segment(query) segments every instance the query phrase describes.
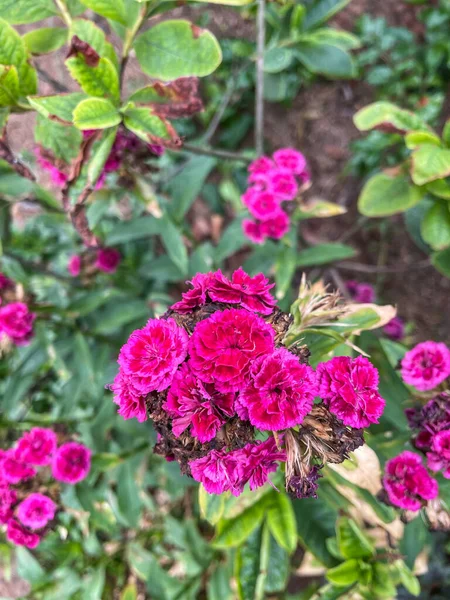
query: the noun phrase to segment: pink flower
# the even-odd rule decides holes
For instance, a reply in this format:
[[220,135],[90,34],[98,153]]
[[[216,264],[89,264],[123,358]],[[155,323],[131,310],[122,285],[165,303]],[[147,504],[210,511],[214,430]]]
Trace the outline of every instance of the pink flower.
[[269,237],[275,239],[281,239],[289,230],[290,225],[290,221],[288,215],[284,211],[280,211],[277,216],[266,221],[262,223],[262,232],[265,237]]
[[245,447],[233,453],[238,460],[237,465],[240,483],[249,483],[250,490],[254,490],[264,485],[268,480],[268,475],[277,470],[280,461],[286,462],[286,453],[277,449],[275,441],[273,437],[269,437],[265,442],[248,443]]
[[341,356],[324,363],[320,363],[317,368],[319,395],[329,407],[331,412],[337,416],[346,425],[356,428],[362,428],[369,427],[371,423],[377,423],[384,410],[385,402],[378,392],[378,370],[364,357],[358,357],[354,360],[349,357]]
[[196,274],[189,283],[194,288],[182,294],[182,300],[172,305],[171,309],[182,314],[191,313],[193,309],[205,305],[207,298],[207,293],[213,274],[212,272],[204,274],[200,273]]
[[41,529],[47,525],[49,521],[53,520],[57,508],[54,502],[48,497],[39,493],[32,493],[20,503],[17,509],[17,517],[22,524],[34,530]]
[[34,465],[46,465],[51,463],[53,455],[57,446],[57,438],[55,433],[49,429],[36,427],[27,432],[19,439],[18,444],[15,450],[15,455],[18,460]]
[[36,548],[40,542],[40,536],[37,534],[29,531],[24,527],[20,523],[14,519],[10,519],[7,524],[7,539],[16,545],[24,546],[30,549]]
[[84,445],[74,442],[67,442],[59,447],[54,458],[52,466],[52,474],[55,479],[64,483],[75,484],[84,479],[89,474],[91,463],[91,450]]
[[409,451],[404,451],[400,455],[386,462],[383,483],[389,497],[390,502],[394,505],[407,510],[415,511],[419,510],[426,500],[434,499],[438,494],[438,485],[437,481],[432,479],[423,465],[421,457],[414,453]]
[[431,452],[427,453],[428,466],[433,472],[442,471],[445,479],[450,479],[450,430],[448,429],[439,432],[434,435],[431,442]]
[[274,329],[262,319],[254,314],[242,309],[229,309],[222,312],[216,312],[210,317],[198,323],[189,342],[190,366],[199,379],[207,383],[215,383],[218,390],[222,392],[237,391],[247,384],[252,363],[260,355],[270,353],[274,348]]
[[33,333],[33,323],[36,317],[34,313],[30,312],[27,305],[21,302],[15,302],[6,305],[0,308],[0,332],[8,336],[12,341],[18,345],[23,345],[29,342]]
[[293,200],[296,196],[298,192],[298,185],[295,178],[289,171],[281,170],[274,170],[268,174],[267,183],[268,181],[268,188],[279,200]]
[[401,374],[404,381],[408,384],[413,386],[420,391],[427,391],[433,389],[446,379],[450,374],[450,351],[445,344],[432,341],[427,341],[418,344],[412,349],[406,353],[401,363]]
[[0,459],[0,467],[1,475],[0,479],[10,484],[16,484],[22,481],[32,478],[36,473],[35,469],[34,469],[20,460],[16,459],[15,450],[11,449],[3,453],[3,455]]
[[405,334],[404,329],[404,323],[402,319],[398,317],[395,317],[385,325],[383,329],[384,333],[393,340],[397,341],[402,339]]
[[185,360],[187,353],[188,337],[185,331],[172,319],[162,320],[150,319],[144,328],[133,332],[125,345],[121,349],[118,361],[125,374],[133,377],[133,386],[144,394],[148,394],[152,391],[162,391],[169,386],[179,365]]
[[274,167],[274,163],[268,156],[262,156],[252,162],[248,167],[248,172],[254,174],[265,174],[269,172]]
[[285,169],[290,172],[297,175],[301,175],[305,171],[306,167],[306,160],[303,154],[295,149],[289,148],[283,148],[276,151],[273,155],[275,162],[279,168]]
[[165,150],[165,149],[163,146],[155,144],[148,144],[147,146],[150,152],[154,154],[159,157],[160,156],[164,154]]
[[121,261],[121,256],[119,251],[113,248],[103,248],[98,250],[95,265],[98,269],[106,273],[114,273],[117,269],[118,266]]
[[251,214],[256,218],[263,221],[276,217],[279,213],[281,209],[280,208],[279,201],[275,195],[275,194],[269,191],[262,191],[255,188],[249,188],[242,198],[243,203],[247,206]]
[[251,240],[254,244],[262,244],[265,240],[267,236],[263,232],[262,222],[257,221],[253,221],[249,219],[244,219],[242,223],[242,227],[244,235]]
[[17,496],[15,491],[10,489],[9,486],[0,484],[0,523],[5,525],[13,515],[13,506],[17,500]]
[[194,460],[189,463],[192,477],[197,481],[203,484],[206,491],[211,494],[220,494],[226,491],[231,491],[233,495],[239,496],[242,491],[243,486],[238,485],[238,477],[237,462],[232,453],[227,454],[223,452],[213,450],[202,458]]
[[216,390],[213,384],[203,383],[191,372],[188,363],[184,363],[176,374],[168,393],[167,400],[162,407],[173,416],[172,429],[175,436],[179,437],[190,425],[193,434],[202,443],[209,441],[214,438],[218,430],[226,420],[226,418],[234,415],[234,393],[221,393]]
[[114,397],[113,401],[119,406],[118,414],[122,416],[125,420],[135,418],[140,422],[147,420],[147,413],[145,401],[145,397],[133,386],[133,377],[125,374],[120,369],[112,384],[108,386],[110,390],[114,392]]
[[67,181],[68,177],[65,173],[61,171],[53,164],[48,160],[42,156],[41,151],[38,146],[34,151],[37,161],[41,168],[50,174],[51,179],[52,183],[58,187],[63,187]]
[[0,272],[0,291],[8,288],[13,286],[14,284],[14,282],[5,275],[4,274]]
[[276,431],[299,425],[312,408],[315,396],[317,392],[315,374],[312,368],[299,362],[298,358],[284,348],[276,349],[272,354],[262,356],[254,363],[251,369],[251,381],[248,386],[240,391],[239,402],[247,408],[250,422],[259,429]]
[[74,255],[70,257],[68,264],[68,272],[69,272],[71,276],[75,277],[79,275],[81,270],[81,257],[78,255]]
[[211,280],[209,295],[213,301],[235,304],[239,304],[243,307],[251,311],[258,312],[264,315],[272,314],[276,301],[269,290],[273,288],[275,284],[270,284],[267,278],[261,273],[260,273],[251,278],[241,267],[232,274],[231,281],[224,276],[220,270],[215,273]]
[[346,284],[347,289],[354,300],[358,303],[373,303],[375,300],[375,291],[372,285],[368,283],[359,283],[353,280],[348,280]]

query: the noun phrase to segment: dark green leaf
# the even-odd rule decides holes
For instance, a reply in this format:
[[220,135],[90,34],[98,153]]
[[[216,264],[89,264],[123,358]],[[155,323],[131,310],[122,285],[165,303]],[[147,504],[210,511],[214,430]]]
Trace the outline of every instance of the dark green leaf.
[[184,168],[174,177],[170,181],[167,187],[172,199],[170,207],[170,213],[175,222],[181,222],[194,201],[200,193],[206,179],[217,163],[216,159],[209,157],[194,156],[188,160]]
[[349,53],[341,48],[327,43],[323,43],[315,41],[303,41],[303,39],[295,45],[295,52],[296,56],[305,67],[314,73],[320,74],[334,78],[351,78],[355,77],[355,68],[351,57]]
[[350,246],[339,243],[323,243],[300,251],[297,255],[297,267],[303,267],[316,266],[354,257],[356,255],[356,251]]
[[297,546],[297,536],[295,514],[292,506],[292,502],[285,492],[274,492],[269,495],[271,504],[268,509],[267,514],[267,524],[271,533],[279,545],[283,548],[290,554],[294,552]]

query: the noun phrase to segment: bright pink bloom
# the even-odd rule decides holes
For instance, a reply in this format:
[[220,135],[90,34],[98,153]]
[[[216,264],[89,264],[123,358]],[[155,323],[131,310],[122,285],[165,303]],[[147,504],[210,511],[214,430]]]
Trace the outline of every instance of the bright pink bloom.
[[135,418],[140,422],[147,420],[147,413],[146,409],[145,398],[133,385],[133,377],[126,374],[120,369],[114,380],[113,384],[107,387],[114,392],[114,397],[113,401],[119,406],[118,414],[122,416],[125,420]]
[[274,167],[274,163],[268,156],[262,156],[252,162],[248,167],[248,172],[254,174],[265,174],[269,172]]
[[103,248],[98,250],[95,265],[98,269],[106,273],[114,273],[121,261],[121,255],[119,251],[113,248]]
[[238,478],[237,462],[232,453],[228,454],[220,451],[213,450],[205,456],[199,459],[194,460],[189,463],[192,477],[197,481],[203,484],[206,491],[211,494],[220,494],[226,491],[231,491],[233,495],[239,496],[243,489],[243,485],[239,485]]
[[13,507],[17,500],[17,496],[15,491],[10,489],[7,485],[0,484],[0,524],[6,524],[13,515]]
[[279,201],[274,193],[267,191],[261,191],[250,187],[242,197],[243,202],[248,208],[251,214],[257,219],[264,221],[268,220],[277,216],[281,210],[280,208]]
[[90,470],[91,462],[91,450],[84,445],[74,442],[67,442],[58,448],[53,461],[52,468],[52,472],[53,476],[56,480],[71,484],[75,484],[86,478]]
[[435,434],[432,439],[431,446],[432,451],[427,454],[428,467],[435,472],[442,471],[445,478],[450,479],[450,430],[444,430]]
[[21,502],[17,508],[17,517],[22,524],[34,530],[41,529],[47,525],[49,521],[53,520],[57,508],[55,503],[48,497],[39,493],[32,493]]
[[0,332],[8,336],[16,345],[23,345],[29,342],[33,334],[33,323],[36,317],[34,313],[30,312],[27,305],[21,302],[16,302],[0,307]]
[[385,402],[378,392],[378,371],[366,358],[360,356],[355,359],[349,357],[341,356],[324,363],[320,363],[317,368],[319,395],[329,407],[331,412],[337,416],[346,425],[356,428],[363,428],[368,427],[373,423],[378,423],[385,406]]
[[347,280],[346,285],[347,289],[354,300],[358,303],[373,303],[376,297],[375,295],[375,291],[372,285],[368,283],[360,283],[356,281],[352,280]]
[[187,333],[172,319],[163,320],[155,319],[150,319],[144,328],[133,332],[125,345],[121,349],[118,361],[125,374],[133,377],[133,386],[144,394],[148,394],[152,391],[162,391],[170,385],[178,367],[185,359],[187,354],[188,338]]
[[68,264],[68,272],[69,272],[71,276],[75,277],[79,275],[81,270],[81,256],[77,255],[74,255],[70,257]]
[[30,549],[36,548],[40,542],[40,537],[38,534],[31,532],[24,527],[17,521],[14,519],[10,519],[7,524],[7,530],[6,534],[8,540],[16,545],[24,546]]
[[405,333],[404,330],[404,323],[402,319],[398,317],[395,317],[385,325],[383,329],[384,333],[393,340],[399,341],[403,338]]
[[200,273],[196,274],[189,283],[193,288],[182,294],[182,300],[172,305],[171,309],[182,314],[190,313],[196,308],[204,305],[207,300],[207,294],[213,274],[212,272],[204,274]]
[[260,273],[251,278],[241,267],[232,274],[231,281],[226,278],[220,270],[215,273],[211,280],[209,292],[210,298],[214,301],[225,303],[238,304],[251,311],[258,312],[264,315],[268,315],[272,313],[276,302],[275,298],[271,295],[270,291],[274,286],[274,284],[270,284],[268,279],[261,273]]
[[237,458],[237,467],[240,481],[244,483],[248,482],[249,486],[252,491],[264,485],[268,480],[268,475],[277,470],[280,461],[286,462],[286,453],[277,449],[275,441],[273,437],[269,437],[265,442],[248,443],[245,447],[233,453],[234,457]]
[[36,427],[25,433],[19,440],[15,451],[15,455],[18,460],[34,465],[44,465],[51,464],[53,455],[57,446],[57,435],[50,429]]
[[58,187],[63,187],[67,181],[69,177],[65,173],[61,171],[53,164],[42,156],[39,147],[34,150],[37,161],[41,168],[50,174],[51,180],[54,185]]
[[311,409],[317,392],[315,374],[312,368],[299,362],[298,358],[283,347],[268,355],[264,355],[254,362],[251,371],[251,381],[248,386],[241,391],[238,401],[247,408],[250,422],[258,429],[276,431],[293,427],[300,424]]
[[248,383],[251,365],[258,356],[269,353],[274,349],[274,329],[262,319],[254,314],[243,309],[229,309],[221,312],[217,311],[209,318],[198,323],[189,341],[190,366],[195,374],[203,381],[207,383],[214,383],[220,392],[239,391]]
[[296,196],[298,192],[298,184],[294,176],[289,171],[281,170],[274,170],[268,174],[267,181],[268,188],[279,200],[293,200]]
[[287,170],[294,174],[298,175],[302,174],[305,170],[306,166],[306,159],[302,153],[294,149],[290,148],[282,148],[273,153],[273,157],[278,167]]
[[427,341],[418,344],[412,349],[406,353],[401,363],[401,374],[404,381],[408,384],[413,386],[420,391],[427,391],[436,387],[450,375],[450,351],[444,343],[439,343],[432,341]]
[[257,221],[253,221],[249,219],[244,219],[242,223],[242,227],[244,235],[254,243],[257,244],[262,244],[265,240],[267,236],[263,232],[262,222]]
[[269,237],[275,239],[281,239],[289,230],[290,224],[290,220],[288,216],[284,211],[280,211],[278,215],[275,217],[262,223],[262,232],[265,237]]
[[5,275],[4,274],[0,272],[0,291],[8,288],[13,286],[14,284],[14,282]]
[[438,494],[438,485],[437,481],[432,479],[423,465],[421,457],[414,453],[409,451],[404,451],[400,455],[386,462],[383,483],[389,497],[390,502],[394,505],[407,510],[415,511],[419,510],[426,500],[434,499]]
[[16,484],[22,481],[32,478],[36,473],[35,469],[16,458],[15,451],[16,450],[12,449],[3,453],[3,455],[0,460],[0,467],[1,475],[0,479],[10,484]]
[[234,393],[221,393],[216,390],[213,384],[203,383],[191,372],[188,363],[184,363],[175,375],[163,408],[173,416],[172,431],[177,437],[191,425],[192,436],[197,437],[202,444],[214,438],[218,430],[226,420],[226,418],[234,416]]

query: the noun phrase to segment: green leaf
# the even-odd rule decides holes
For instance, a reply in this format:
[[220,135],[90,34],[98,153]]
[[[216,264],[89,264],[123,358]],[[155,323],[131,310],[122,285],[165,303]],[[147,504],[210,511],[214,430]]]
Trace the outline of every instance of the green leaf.
[[188,160],[184,168],[174,177],[170,181],[167,187],[169,193],[172,200],[169,210],[171,215],[175,222],[180,223],[201,191],[206,179],[218,162],[213,157],[195,156]]
[[341,555],[345,558],[368,558],[374,555],[375,549],[371,541],[366,535],[358,526],[354,520],[346,517],[341,517],[338,521],[336,527],[338,548]]
[[379,129],[388,133],[406,133],[410,131],[421,130],[427,130],[429,129],[425,122],[415,114],[409,111],[400,108],[393,103],[381,101],[369,105],[358,111],[353,118],[356,127],[361,131],[365,131],[373,129]]
[[30,551],[20,545],[15,548],[15,553],[17,564],[17,572],[19,576],[33,584],[36,584],[46,579],[46,573],[39,563]]
[[290,565],[289,555],[282,547],[278,545],[273,536],[270,536],[268,555],[269,555],[269,561],[267,569],[267,578],[265,584],[265,589],[266,593],[271,594],[284,591],[286,587],[287,581],[289,575]]
[[82,597],[82,600],[101,600],[103,591],[105,584],[105,571],[104,567],[99,567],[93,572],[91,574],[84,578],[83,582],[85,590],[85,592]]
[[416,185],[423,185],[427,183],[450,175],[450,150],[440,148],[431,144],[423,144],[414,151],[412,155],[411,172],[411,177]]
[[18,69],[19,78],[20,86],[20,91],[21,95],[25,96],[32,95],[37,93],[37,72],[30,64],[26,62]]
[[225,564],[218,564],[212,575],[211,575],[207,584],[207,596],[208,600],[234,600],[235,595],[231,588],[231,584],[232,574],[230,566],[230,561]]
[[128,585],[121,591],[120,600],[137,600],[138,596],[138,591],[136,585],[133,583]]
[[427,184],[425,189],[433,195],[446,200],[450,200],[450,186],[447,179],[438,179]]
[[19,97],[19,80],[16,67],[14,66],[6,66],[0,65],[0,106],[3,107],[15,105]]
[[392,574],[389,566],[383,563],[377,562],[373,565],[373,579],[371,587],[373,594],[389,599],[394,598],[396,593],[396,587],[392,580]]
[[120,100],[119,84],[119,80],[116,68],[109,59],[102,57],[96,66],[92,67],[87,64],[84,56],[80,54],[73,56],[66,60],[66,65],[72,77],[77,81],[85,93],[91,96],[109,99],[116,103]]
[[93,150],[92,156],[89,161],[87,173],[88,177],[88,182],[92,185],[97,182],[103,170],[103,168],[109,156],[117,134],[117,127],[108,129],[103,133],[99,143]]
[[118,467],[117,486],[117,491],[118,505],[122,514],[127,520],[129,525],[133,528],[137,526],[140,518],[141,499],[136,485],[134,469],[130,461],[127,461]]
[[149,238],[153,235],[157,234],[160,230],[159,220],[152,216],[141,217],[141,218],[116,224],[114,228],[109,232],[106,239],[107,245],[111,246],[141,239]]
[[214,526],[221,518],[223,514],[225,505],[225,498],[223,494],[219,495],[215,494],[209,494],[201,484],[199,487],[199,496],[198,496],[201,515],[204,519],[208,521]]
[[286,293],[290,290],[291,284],[296,271],[298,255],[295,249],[288,247],[282,247],[279,251],[275,265],[276,298],[280,300],[285,297]]
[[17,25],[32,23],[59,14],[53,1],[54,0],[0,0],[0,17],[12,24]]
[[355,35],[343,30],[328,28],[322,28],[310,33],[306,36],[302,35],[301,40],[306,39],[335,46],[344,50],[351,50],[361,48],[361,42]]
[[82,138],[81,132],[74,127],[63,125],[57,122],[38,115],[35,130],[35,141],[50,150],[56,157],[69,164],[78,154]]
[[295,47],[295,53],[297,57],[307,69],[314,73],[316,73],[333,78],[351,78],[355,77],[355,68],[352,58],[348,52],[337,46],[312,40],[310,41],[302,37]]
[[86,7],[106,18],[111,19],[125,25],[127,24],[127,15],[124,0],[80,0]]
[[36,55],[48,54],[60,48],[67,42],[68,32],[66,28],[56,27],[45,27],[39,29],[33,30],[26,33],[23,37],[26,46],[31,54]]
[[399,551],[405,558],[406,565],[411,569],[413,568],[417,557],[421,552],[429,541],[431,535],[427,528],[427,527],[422,518],[416,518],[405,524],[403,535],[399,545]]
[[446,249],[436,252],[431,255],[431,261],[435,268],[441,273],[450,279],[450,248],[446,248]]
[[76,93],[71,93],[49,96],[28,96],[28,101],[32,107],[36,109],[40,114],[47,118],[56,119],[60,120],[66,123],[72,123],[73,117],[73,111],[80,102],[84,99],[86,99],[86,95],[81,92],[74,92]]
[[294,552],[297,546],[297,538],[295,514],[293,509],[291,499],[283,492],[274,492],[270,494],[272,503],[267,512],[267,524],[270,531],[279,545],[283,548],[290,554]]
[[288,68],[291,64],[294,58],[294,53],[291,48],[281,47],[275,47],[266,50],[264,56],[264,71],[270,73],[278,73]]
[[73,112],[73,117],[75,126],[82,130],[89,129],[104,129],[118,125],[121,121],[121,117],[119,113],[112,103],[107,100],[99,98],[87,98],[79,103]]
[[169,141],[176,135],[167,121],[155,114],[151,108],[145,107],[127,109],[124,113],[124,122],[125,126],[141,139],[148,143],[153,143],[161,141]]
[[303,545],[322,563],[328,567],[336,565],[336,560],[329,552],[326,541],[329,537],[334,537],[335,531],[334,527],[337,515],[337,512],[333,510],[319,497],[318,499],[304,499],[292,502],[297,522],[297,533]]
[[[200,2],[224,5],[233,6],[242,6],[253,3],[253,0],[194,0],[192,1]],[[147,1],[149,0],[137,0],[138,2]]]
[[421,224],[421,235],[424,241],[430,245],[435,250],[442,250],[450,245],[450,215],[449,204],[446,202],[438,201],[428,210]]
[[260,569],[261,547],[263,526],[260,526],[251,533],[244,543],[238,550],[236,554],[235,565],[235,575],[237,584],[238,598],[241,600],[254,600],[257,582],[260,574]]
[[405,143],[408,149],[414,149],[419,146],[423,144],[430,144],[440,146],[441,142],[440,138],[434,133],[430,131],[412,131],[407,133],[405,137]]
[[93,469],[101,472],[105,472],[116,467],[122,463],[123,459],[115,453],[108,453],[96,453],[92,458],[91,464]]
[[335,14],[344,8],[351,0],[316,0],[313,5],[307,6],[307,12],[303,21],[302,26],[304,30],[310,29],[327,21]]
[[248,240],[244,235],[242,229],[242,224],[239,219],[235,219],[225,230],[215,250],[215,260],[218,264],[239,250],[239,249],[248,244]]
[[215,538],[212,542],[212,547],[221,549],[240,546],[260,524],[264,518],[267,506],[266,494],[256,502],[244,510],[234,518],[230,519],[224,519],[219,522],[218,532]]
[[421,589],[420,583],[418,579],[402,560],[398,560],[400,561],[396,561],[395,566],[400,576],[400,579],[402,584],[408,592],[414,596],[419,596]]
[[395,176],[388,175],[387,173],[378,173],[368,180],[362,190],[358,200],[358,208],[360,213],[368,217],[380,217],[393,215],[405,211],[414,206],[420,201],[423,196],[423,191],[409,183],[409,178],[402,174]]
[[27,57],[26,49],[23,41],[19,34],[4,20],[0,19],[0,38],[1,42],[0,47],[0,64],[5,65],[15,65],[19,71],[26,61]]
[[339,243],[324,243],[300,251],[297,256],[297,267],[306,267],[320,265],[342,260],[356,256],[356,251],[350,246]]
[[188,267],[188,257],[186,248],[180,232],[176,225],[171,221],[167,215],[159,220],[160,228],[160,234],[168,255],[170,258],[183,274],[185,276],[187,275]]
[[350,559],[333,568],[327,570],[325,575],[329,582],[341,587],[350,585],[358,581],[360,574],[359,560],[355,559]]
[[137,57],[142,69],[147,75],[164,81],[168,81],[187,76],[205,76],[211,74],[219,65],[222,59],[220,47],[216,39],[210,32],[201,29],[185,20],[168,20],[156,25],[136,38],[134,45]]

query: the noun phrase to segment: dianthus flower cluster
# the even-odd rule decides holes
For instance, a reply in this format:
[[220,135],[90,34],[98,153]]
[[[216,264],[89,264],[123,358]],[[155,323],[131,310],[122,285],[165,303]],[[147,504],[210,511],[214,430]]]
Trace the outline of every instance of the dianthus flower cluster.
[[120,252],[114,248],[100,248],[93,253],[90,249],[83,255],[72,255],[69,260],[67,265],[68,271],[73,277],[79,276],[82,272],[87,274],[97,271],[101,271],[110,274],[115,273],[122,259]]
[[252,162],[248,168],[249,175],[248,180],[249,186],[242,197],[242,201],[254,219],[244,219],[243,224],[244,233],[253,243],[262,244],[267,238],[280,239],[289,231],[290,219],[288,215],[282,208],[282,203],[286,201],[293,201],[301,190],[309,184],[310,178],[305,158],[302,153],[290,148],[285,148],[276,151],[271,158],[263,156]]
[[414,348],[407,352],[401,362],[401,375],[405,383],[412,386],[420,391],[428,391],[435,388],[446,380],[450,374],[450,349],[443,343],[439,343],[432,341],[428,341],[417,344]]
[[57,435],[50,429],[36,427],[25,433],[17,442],[15,446],[7,450],[0,450],[0,523],[5,526],[7,539],[17,545],[35,548],[50,529],[51,523],[60,507],[58,503],[59,497],[58,485],[53,481],[75,484],[84,479],[90,473],[91,451],[82,444],[70,441],[58,445]]
[[[305,346],[284,348],[283,341],[293,319],[278,309],[271,293],[272,286],[262,273],[252,277],[239,268],[229,279],[220,271],[196,275],[190,283],[190,288],[161,319],[150,319],[144,327],[133,332],[119,354],[119,371],[111,387],[122,418],[152,419],[158,435],[155,451],[180,464],[182,472],[201,482],[209,493],[229,492],[239,496],[247,482],[252,490],[263,485],[282,462],[286,463],[286,488],[299,498],[315,494],[319,468],[327,462],[342,462],[350,452],[363,443],[362,429],[379,420],[385,404],[378,392],[378,373],[367,359],[343,357],[321,364],[316,371],[308,365],[309,350]],[[323,398],[323,403],[314,404],[317,395]]]
[[27,304],[22,301],[18,301],[15,283],[0,272],[0,338],[5,337],[16,345],[25,345],[29,342],[33,335],[33,324],[36,317],[35,313],[31,312]]

